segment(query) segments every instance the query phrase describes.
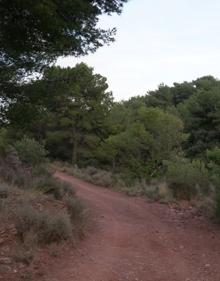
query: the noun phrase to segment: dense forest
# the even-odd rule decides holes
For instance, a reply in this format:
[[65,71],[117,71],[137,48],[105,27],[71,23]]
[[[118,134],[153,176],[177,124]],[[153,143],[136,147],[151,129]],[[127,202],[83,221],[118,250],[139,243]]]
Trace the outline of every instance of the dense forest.
[[[147,92],[127,100],[116,102],[113,94],[109,89],[107,78],[94,72],[93,67],[80,62],[71,68],[62,68],[56,64],[58,58],[69,56],[79,57],[95,52],[98,48],[115,41],[116,28],[103,30],[97,25],[102,15],[120,14],[127,0],[47,0],[43,1],[25,0],[2,0],[0,7],[0,228],[1,264],[0,273],[3,280],[40,280],[41,273],[34,279],[29,274],[27,267],[31,265],[36,255],[48,257],[58,255],[54,250],[60,242],[74,242],[71,248],[75,248],[77,241],[85,236],[90,219],[87,208],[76,195],[73,186],[77,177],[104,187],[110,188],[136,196],[146,196],[150,202],[158,201],[162,203],[185,202],[220,222],[220,80],[209,75],[190,82],[174,83],[172,87],[161,83],[156,90]],[[123,228],[122,218],[117,222],[118,209],[113,215],[108,211],[114,208],[110,201],[109,210],[101,216],[106,221],[104,228],[97,228],[103,244],[103,229],[109,234],[109,229],[114,228],[114,236],[105,235],[110,248],[103,253],[112,252],[117,253],[135,237],[135,252],[138,243],[141,248],[147,236],[138,242],[137,235],[141,237],[144,228],[136,223],[137,209],[133,215],[133,223],[128,223],[132,231],[127,233],[121,232],[122,240],[117,244],[118,229]],[[160,247],[162,234],[167,232],[164,222],[153,228],[162,230],[149,233],[158,239],[155,244],[152,238],[148,239],[154,255]],[[120,209],[120,214],[132,214],[132,205],[127,204],[128,198],[124,196],[124,213]],[[62,174],[67,178],[67,173],[74,175],[70,181],[63,181]],[[96,187],[85,182],[88,193]],[[179,251],[185,248],[179,245],[169,248]],[[139,227],[139,233],[133,231],[133,225]],[[120,194],[110,191],[113,199]],[[182,273],[182,266],[191,254],[187,254],[187,259],[180,263]],[[144,205],[139,210],[145,210],[147,203],[144,199]],[[162,209],[156,207],[159,218]],[[41,270],[39,264],[31,269]],[[116,210],[119,203],[123,201],[115,200]],[[156,220],[156,212],[149,220]],[[120,247],[119,251],[111,250],[116,246]],[[146,232],[154,225],[151,221]],[[194,256],[198,256],[198,245]],[[129,241],[124,241],[124,237],[129,237]],[[115,243],[109,244],[111,237]],[[103,256],[99,251],[98,259]],[[145,212],[139,218],[145,218]],[[211,264],[205,264],[206,270]],[[151,272],[160,272],[157,268]],[[170,227],[174,225],[167,220]],[[126,254],[126,271],[128,266]],[[101,189],[92,195],[99,194]],[[146,207],[151,210],[152,204]],[[157,255],[162,259],[165,255]],[[103,247],[98,243],[99,250]],[[132,263],[134,257],[132,248]],[[97,207],[97,203],[90,206]],[[157,207],[163,205],[153,204]]]
[[[174,83],[172,87],[162,84],[154,91],[150,91],[142,96],[136,96],[127,101],[115,102],[112,92],[108,90],[107,78],[95,73],[93,68],[81,62],[72,68],[62,68],[55,65],[57,57],[71,55],[76,56],[85,55],[114,40],[115,29],[103,30],[96,26],[101,14],[121,13],[123,5],[126,1],[93,1],[94,3],[83,1],[81,5],[76,1],[64,1],[61,6],[57,1],[48,0],[43,4],[31,5],[27,0],[21,5],[19,1],[14,1],[12,6],[8,1],[3,1],[0,11],[1,43],[0,54],[1,58],[0,79],[1,92],[0,101],[0,130],[1,176],[7,180],[12,179],[12,172],[7,171],[6,166],[16,174],[16,158],[23,168],[22,172],[17,173],[13,183],[25,185],[27,167],[38,167],[47,158],[51,161],[62,161],[75,174],[105,186],[120,187],[130,194],[145,194],[155,199],[172,200],[180,199],[209,198],[208,206],[220,216],[220,81],[211,76],[202,77],[190,82]],[[165,185],[161,192],[160,183]]]
[[[100,47],[114,41],[115,29],[102,29],[97,26],[101,15],[120,14],[126,0],[114,0],[110,1],[102,0],[89,1],[85,0],[67,0],[63,1],[49,0],[44,1],[24,0],[2,0],[0,7],[0,228],[1,254],[0,279],[5,280],[42,280],[42,267],[38,264],[34,270],[34,262],[39,253],[38,249],[51,256],[49,248],[56,256],[61,248],[55,248],[58,243],[67,241],[76,243],[79,239],[84,237],[87,226],[87,209],[76,195],[72,185],[56,178],[49,160],[58,159],[69,160],[74,163],[78,163],[79,159],[84,159],[81,142],[88,148],[83,152],[88,154],[104,136],[108,136],[105,121],[111,107],[112,97],[104,92],[107,88],[106,79],[99,75],[94,75],[91,69],[84,65],[80,65],[72,69],[62,69],[50,66],[55,64],[58,57],[85,55],[94,52]],[[89,141],[94,135],[97,139]],[[93,156],[87,155],[88,161]]]
[[125,185],[128,189],[135,185],[139,194],[146,191],[140,182],[165,181],[172,191],[172,197],[183,199],[190,199],[200,196],[205,197],[213,196],[213,192],[218,194],[220,179],[219,174],[220,140],[220,82],[212,76],[203,77],[191,82],[176,83],[171,87],[161,84],[156,91],[149,91],[146,95],[134,97],[127,101],[114,102],[112,93],[108,91],[107,79],[99,74],[95,74],[93,69],[82,63],[72,68],[49,67],[44,70],[42,78],[17,85],[17,90],[20,94],[14,99],[8,99],[8,103],[3,103],[1,113],[2,131],[7,137],[9,141],[19,140],[24,142],[32,138],[44,146],[51,160],[58,160],[72,164],[76,170],[87,169],[89,173],[94,174],[96,169],[101,169],[102,185],[113,186],[117,184]]

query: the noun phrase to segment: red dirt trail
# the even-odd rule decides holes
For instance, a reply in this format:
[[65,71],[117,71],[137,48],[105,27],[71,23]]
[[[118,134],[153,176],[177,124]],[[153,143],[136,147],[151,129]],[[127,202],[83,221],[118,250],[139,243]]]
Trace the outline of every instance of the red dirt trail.
[[62,259],[57,259],[56,266],[49,269],[45,279],[47,281],[167,281],[220,281],[220,231],[218,227],[208,222],[205,218],[197,216],[192,210],[178,211],[168,206],[149,202],[142,198],[131,198],[125,195],[106,189],[98,187],[57,171],[56,176],[72,184],[78,195],[87,205],[91,211],[94,223],[92,230],[82,242],[74,249],[70,249]]

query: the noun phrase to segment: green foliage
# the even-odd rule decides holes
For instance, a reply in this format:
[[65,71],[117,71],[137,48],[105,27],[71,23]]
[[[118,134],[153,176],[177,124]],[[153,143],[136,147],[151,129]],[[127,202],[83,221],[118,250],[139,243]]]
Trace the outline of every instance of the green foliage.
[[215,187],[216,198],[215,199],[215,216],[220,222],[220,149],[217,147],[214,148],[210,150],[207,150],[208,167],[209,169],[210,179],[212,183]]
[[68,197],[66,201],[67,210],[70,217],[72,223],[73,229],[74,234],[81,238],[85,236],[87,227],[88,219],[88,212],[84,205],[83,205],[81,201],[80,201],[75,197]]
[[[93,69],[82,63],[72,68],[49,67],[45,68],[41,79],[17,86],[17,90],[23,93],[4,108],[4,117],[6,130],[0,130],[0,137],[0,173],[5,179],[22,186],[36,188],[46,194],[51,194],[60,200],[67,194],[72,195],[72,189],[69,185],[64,186],[45,172],[44,164],[46,156],[46,151],[36,140],[46,144],[47,153],[51,158],[71,162],[73,167],[67,169],[73,174],[97,185],[108,187],[115,187],[131,195],[146,195],[154,199],[169,202],[173,197],[188,199],[201,196],[207,197],[214,188],[217,195],[220,185],[220,93],[220,82],[211,76],[203,77],[192,82],[176,83],[171,87],[161,84],[156,91],[149,92],[144,96],[138,96],[122,102],[113,102],[112,93],[108,91],[108,86],[106,78],[94,73]],[[70,214],[78,205],[73,201],[69,208]],[[18,141],[23,135],[32,136]],[[152,184],[152,180],[156,180],[157,184]],[[185,158],[179,158],[182,154]],[[163,182],[166,177],[167,182]]]
[[[168,186],[165,182],[160,181],[148,182],[144,179],[139,180],[137,179],[131,178],[129,174],[114,174],[107,171],[101,170],[94,167],[88,167],[84,169],[75,169],[69,165],[60,163],[56,163],[56,169],[60,170],[67,173],[78,177],[94,184],[99,184],[100,186],[113,188],[118,191],[125,193],[130,196],[145,196],[152,200],[155,200],[166,203],[173,201],[173,192]],[[66,202],[67,202],[67,207],[71,216],[73,216],[73,221],[78,220],[83,221],[84,215],[82,219],[80,215],[83,206],[77,199],[73,198],[68,198]]]
[[[126,0],[100,0],[90,1],[66,0],[61,2],[53,0],[37,1],[10,1],[2,0],[0,10],[0,36],[2,40],[0,48],[0,85],[1,89],[0,108],[0,146],[0,177],[11,183],[27,189],[35,188],[45,194],[51,194],[60,201],[65,195],[74,195],[72,187],[66,183],[62,183],[52,177],[45,167],[47,152],[40,143],[45,143],[50,157],[71,162],[75,168],[71,171],[76,175],[101,186],[112,187],[121,184],[127,193],[134,195],[147,195],[157,200],[174,196],[189,199],[199,194],[208,195],[210,182],[215,186],[216,194],[220,192],[220,81],[211,76],[203,77],[191,82],[175,83],[172,87],[162,84],[154,91],[149,91],[146,96],[132,98],[128,101],[114,103],[105,77],[94,73],[93,69],[82,63],[72,68],[46,67],[58,57],[70,55],[77,56],[93,52],[101,46],[114,40],[115,30],[103,30],[97,27],[100,15],[105,14],[120,13]],[[63,233],[68,232],[69,224],[65,218],[51,219],[49,214],[39,215],[37,211],[28,209],[26,218],[22,213],[21,233],[35,229],[39,225],[48,225],[43,235],[45,241],[58,240],[69,235],[57,233],[57,228],[64,229]],[[74,198],[67,202],[69,214],[72,220],[79,219],[83,209]],[[41,79],[24,83],[22,78],[34,71],[42,72]],[[165,185],[148,185],[155,177],[159,182],[165,176],[172,190]],[[0,196],[9,196],[4,188],[0,188]],[[216,214],[220,213],[220,205],[218,196]],[[176,155],[184,155],[189,158],[180,158]]]
[[70,198],[67,198],[66,203],[68,212],[73,223],[77,223],[75,222],[79,221],[83,220],[83,217],[85,208],[81,202],[76,198],[72,197],[68,197]]
[[138,195],[143,195],[145,196],[149,199],[154,201],[158,201],[164,203],[168,203],[173,201],[174,200],[173,196],[173,192],[171,188],[167,185],[167,183],[160,180],[151,180],[153,181],[147,183],[146,181],[142,180],[140,181],[136,181],[131,187],[127,187],[126,189],[128,194],[137,196]]
[[[0,12],[0,29],[1,45],[0,49],[1,57],[1,69],[5,69],[1,78],[5,83],[5,80],[10,81],[9,77],[17,74],[21,75],[28,71],[36,70],[41,71],[43,66],[47,65],[56,59],[57,57],[71,55],[76,56],[86,54],[89,52],[93,52],[98,48],[113,41],[115,29],[109,30],[104,30],[96,26],[98,22],[100,14],[105,14],[120,13],[126,0],[111,0],[107,1],[101,0],[90,1],[82,0],[65,0],[61,2],[53,0],[46,0],[42,2],[36,1],[25,1],[14,0],[12,3],[6,0],[2,0]],[[16,19],[16,24],[13,20]]]
[[55,199],[60,200],[62,199],[64,195],[64,191],[62,183],[58,180],[49,175],[50,176],[43,176],[36,178],[35,183],[34,181],[35,186],[33,186],[42,192],[42,193],[47,194],[53,195]]
[[220,192],[218,192],[217,195],[216,200],[215,215],[216,219],[220,222]]
[[158,89],[157,90],[148,92],[148,95],[145,96],[143,102],[149,107],[155,107],[162,108],[166,110],[167,110],[171,107],[175,107],[179,104],[180,104],[186,100],[196,92],[195,88],[193,83],[184,82],[180,84],[175,82],[173,87],[167,87],[169,86],[163,84],[159,85]]
[[8,142],[8,133],[6,129],[5,128],[1,128],[0,131],[0,157],[4,156],[8,147],[9,143]]
[[39,165],[46,162],[46,157],[47,153],[43,146],[35,140],[34,139],[30,139],[26,137],[25,136],[22,140],[15,142],[14,146],[16,150],[21,161],[28,165],[33,166]]
[[146,130],[150,132],[153,138],[153,145],[152,158],[154,158],[158,161],[168,159],[172,152],[177,151],[181,148],[181,144],[185,137],[183,133],[183,124],[181,120],[177,117],[172,114],[163,111],[159,109],[153,108],[145,109],[147,108],[140,108],[139,115],[141,120],[144,124]]
[[208,160],[213,162],[215,164],[220,165],[220,148],[214,147],[216,148],[214,148],[211,150],[207,150],[207,156]]
[[105,138],[109,131],[108,118],[107,118],[113,102],[112,97],[112,93],[107,91],[108,86],[105,78],[100,75],[93,72],[93,69],[82,63],[72,68],[51,67],[46,69],[41,80],[23,86],[22,98],[10,106],[6,114],[7,118],[10,122],[13,132],[17,131],[21,133],[34,136],[37,139],[43,139],[49,152],[51,157],[71,161],[75,164],[82,165],[86,162],[88,166],[95,158],[93,152],[99,144],[101,140]]
[[97,153],[103,163],[107,163],[113,167],[113,169],[120,173],[130,174],[133,177],[145,178],[155,176],[161,174],[162,161],[170,158],[173,153],[181,149],[181,143],[184,139],[183,128],[183,124],[179,118],[158,108],[148,108],[141,106],[140,108],[136,108],[136,112],[129,124],[124,131],[118,133],[110,136],[98,149]]
[[80,169],[78,168],[72,169],[72,173],[80,178],[92,183],[98,185],[105,187],[113,187],[115,183],[115,178],[111,172],[100,169],[94,168],[96,167],[92,167],[88,166],[90,167]]
[[33,187],[39,190],[44,194],[53,195],[55,199],[60,200],[66,195],[69,196],[74,196],[75,194],[75,192],[72,186],[66,182],[60,181],[60,180],[53,177],[51,176],[53,175],[50,174],[46,175],[42,175],[35,178],[33,185]]
[[66,214],[62,213],[51,214],[47,212],[43,213],[41,213],[40,224],[39,242],[43,243],[44,244],[49,244],[53,242],[59,242],[67,239],[71,237],[72,231],[71,223],[69,218]]
[[25,137],[21,141],[17,141],[12,146],[8,145],[4,153],[4,157],[0,158],[0,177],[6,181],[21,188],[26,189],[36,189],[42,193],[47,194],[53,195],[56,200],[61,200],[65,194],[74,195],[74,191],[72,187],[67,183],[55,179],[45,164],[47,160],[46,157],[46,152],[43,146],[33,139],[29,139]]
[[211,80],[204,78],[195,82],[197,89],[196,93],[183,103],[179,105],[179,110],[185,123],[185,128],[189,133],[189,138],[186,144],[186,149],[189,156],[194,157],[200,155],[204,157],[207,149],[211,149],[219,145],[219,138],[220,132],[219,128],[220,120],[219,116],[220,108],[220,97],[219,92],[220,82],[216,80]]
[[29,187],[29,186],[31,182],[31,175],[29,170],[24,167],[18,156],[18,154],[14,147],[10,145],[11,146],[7,146],[7,148],[5,151],[4,156],[0,157],[0,177],[7,182],[16,185],[24,187]]
[[[98,27],[99,17],[103,14],[121,13],[123,5],[128,0],[97,0],[93,1],[81,0],[65,0],[61,2],[53,0],[38,1],[30,0],[15,0],[11,2],[6,0],[2,0],[0,10],[0,36],[1,40],[0,49],[0,86],[1,90],[0,107],[0,124],[9,124],[8,113],[10,107],[16,108],[16,114],[19,118],[18,122],[35,119],[38,125],[40,121],[42,125],[38,127],[38,132],[41,132],[41,126],[45,126],[44,121],[37,119],[36,113],[39,108],[36,107],[36,103],[27,104],[23,89],[29,87],[26,77],[32,78],[42,73],[45,67],[56,61],[57,58],[70,55],[77,56],[88,54],[90,52],[94,52],[100,47],[113,41],[116,30],[115,28],[105,30]],[[53,84],[53,89],[57,85],[51,79],[48,84]],[[32,97],[33,89],[29,93]],[[41,107],[41,113],[45,109]],[[19,102],[19,108],[16,107]]]
[[40,212],[34,209],[30,205],[26,205],[21,207],[16,210],[15,225],[18,235],[23,243],[26,235],[31,232],[36,233],[38,242],[42,244],[49,244],[55,242],[60,242],[67,239],[71,236],[71,224],[68,216],[63,213],[52,214],[45,211],[44,212]]
[[198,195],[203,194],[208,194],[210,185],[208,172],[204,165],[201,161],[195,160],[191,162],[187,159],[181,158],[177,158],[170,161],[166,161],[165,164],[167,167],[166,177],[170,187],[174,190],[174,196],[177,198],[190,199]]

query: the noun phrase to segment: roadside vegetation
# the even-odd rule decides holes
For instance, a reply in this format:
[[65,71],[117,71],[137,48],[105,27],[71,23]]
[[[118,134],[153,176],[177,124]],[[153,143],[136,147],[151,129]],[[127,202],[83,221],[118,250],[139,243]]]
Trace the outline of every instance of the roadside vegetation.
[[[160,85],[157,90],[148,92],[146,95],[134,97],[127,101],[115,102],[112,93],[108,89],[107,79],[82,62],[74,67],[62,68],[55,65],[57,58],[64,56],[79,56],[93,52],[103,45],[114,41],[115,29],[105,30],[96,27],[101,14],[121,13],[125,0],[103,1],[55,1],[52,0],[38,1],[11,1],[2,0],[0,12],[0,36],[1,40],[0,53],[0,223],[1,227],[0,242],[14,241],[14,259],[30,265],[34,257],[35,249],[84,236],[86,225],[86,213],[85,208],[75,195],[72,187],[54,177],[50,162],[58,162],[67,164],[55,164],[57,168],[98,185],[117,189],[133,196],[140,195],[165,203],[181,200],[189,200],[210,215],[220,221],[220,81],[211,76],[202,77],[190,82],[176,83],[172,86]],[[1,253],[9,256],[10,247],[4,247]]]
[[49,168],[49,160],[46,158],[47,152],[42,145],[35,140],[25,137],[18,141],[13,141],[7,135],[6,131],[2,128],[0,138],[0,222],[0,235],[1,243],[5,244],[1,252],[1,256],[16,268],[23,264],[22,268],[25,269],[33,263],[38,252],[38,248],[45,248],[46,246],[55,245],[68,242],[75,242],[80,238],[84,237],[87,228],[88,214],[86,209],[76,196],[72,186],[65,182],[60,181],[54,177],[52,172]]
[[[2,151],[4,156],[1,174],[3,178],[19,186],[31,186],[47,194],[52,194],[57,199],[63,199],[63,189],[57,181],[49,176],[43,167],[48,164],[44,161],[46,153],[51,161],[58,161],[67,163],[63,168],[70,173],[98,185],[114,188],[125,192],[131,195],[145,195],[151,199],[166,202],[182,200],[188,200],[199,206],[205,212],[214,217],[219,218],[220,163],[219,158],[220,145],[219,141],[220,131],[219,113],[220,109],[220,81],[210,76],[200,78],[191,82],[186,82],[169,87],[161,84],[156,91],[150,92],[146,95],[132,98],[128,101],[114,102],[112,95],[108,90],[106,78],[94,73],[93,69],[82,63],[72,68],[62,68],[53,66],[44,70],[42,79],[26,84],[21,84],[22,98],[6,106],[3,111],[2,128],[0,132],[2,145],[8,141],[7,151]],[[6,164],[12,160],[8,170]],[[17,173],[18,167],[23,173]],[[22,119],[19,112],[23,112]],[[34,168],[25,168],[29,165]]]
[[[132,195],[145,195],[152,199],[167,202],[182,200],[188,200],[213,217],[219,217],[220,161],[219,162],[220,148],[219,138],[220,82],[211,76],[206,76],[191,82],[186,82],[169,87],[161,84],[156,91],[150,92],[145,96],[135,97],[127,101],[109,103],[109,107],[98,123],[101,127],[99,130],[91,125],[92,119],[85,120],[85,127],[78,130],[82,133],[77,134],[78,145],[69,149],[68,155],[67,142],[64,151],[51,150],[51,156],[56,160],[61,160],[66,163],[58,166],[69,173],[98,185],[117,189]],[[74,151],[74,162],[70,155]],[[49,148],[51,140],[47,140]],[[75,109],[79,114],[81,110]]]
[[[11,1],[2,0],[0,14],[0,166],[0,276],[5,280],[32,280],[33,267],[29,273],[23,265],[31,265],[36,253],[42,248],[46,251],[52,243],[52,250],[56,249],[55,245],[84,236],[86,225],[86,210],[82,203],[77,199],[71,186],[56,179],[49,165],[50,159],[62,152],[65,145],[72,150],[70,158],[73,163],[78,161],[77,147],[80,139],[85,133],[80,128],[92,128],[98,132],[103,128],[98,123],[105,115],[112,98],[104,93],[107,87],[106,79],[99,75],[93,75],[92,70],[84,65],[80,65],[76,68],[64,70],[53,66],[59,57],[66,56],[79,56],[94,52],[100,47],[114,41],[115,29],[100,29],[97,24],[101,15],[120,14],[126,0],[102,1],[56,1],[52,0],[40,1]],[[60,146],[53,156],[50,151]],[[99,107],[96,116],[92,109]],[[62,132],[57,128],[58,122],[62,127]],[[35,280],[41,280],[43,276],[38,276]],[[86,122],[90,115],[91,123]],[[81,109],[77,114],[75,108]],[[17,267],[13,262],[17,261]]]
[[[155,91],[151,91],[142,96],[137,96],[127,101],[115,102],[112,93],[108,89],[107,79],[100,74],[96,74],[92,68],[83,63],[78,64],[74,67],[63,68],[54,65],[58,57],[65,56],[78,56],[93,52],[103,45],[114,41],[115,29],[104,30],[97,27],[99,16],[105,14],[121,13],[126,0],[82,2],[79,6],[77,1],[66,1],[62,4],[52,0],[48,0],[44,4],[14,1],[12,6],[6,1],[2,2],[0,22],[2,43],[0,53],[1,58],[0,81],[1,94],[0,99],[0,175],[3,180],[18,187],[34,190],[61,200],[65,197],[65,190],[71,190],[51,176],[47,167],[46,154],[49,160],[65,162],[72,166],[71,171],[76,175],[99,185],[120,189],[132,195],[146,195],[157,200],[183,200],[209,201],[209,208],[215,216],[219,217],[220,201],[220,163],[219,159],[220,143],[220,81],[211,76],[202,77],[190,82],[174,83],[171,87],[161,84]],[[14,25],[13,17],[17,17],[17,26]]]

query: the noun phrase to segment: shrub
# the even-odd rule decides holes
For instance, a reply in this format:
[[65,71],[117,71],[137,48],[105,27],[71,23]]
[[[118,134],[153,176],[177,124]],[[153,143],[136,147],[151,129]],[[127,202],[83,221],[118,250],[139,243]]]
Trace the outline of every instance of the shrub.
[[158,199],[160,202],[167,203],[172,202],[174,198],[173,197],[173,193],[171,189],[167,184],[168,183],[163,182],[159,182],[157,185],[158,195]]
[[63,181],[53,177],[53,176],[49,174],[47,175],[39,176],[34,179],[34,187],[38,189],[43,193],[45,194],[49,194],[54,195],[54,198],[58,200],[59,200],[63,199],[64,195],[68,195],[73,196],[75,195],[75,191],[72,185],[69,183],[65,181]]
[[216,200],[215,215],[216,219],[220,222],[220,191],[217,195]]
[[53,215],[47,212],[43,212],[45,213],[40,213],[39,220],[40,221],[39,228],[39,233],[38,238],[39,236],[39,242],[43,243],[44,244],[49,244],[53,242],[60,242],[60,241],[68,239],[71,235],[72,234],[72,230],[71,223],[69,218],[66,214],[62,213],[58,213],[55,215]]
[[0,199],[3,199],[8,197],[9,193],[9,189],[10,189],[8,185],[4,183],[1,183],[0,181]]
[[22,263],[28,265],[30,265],[34,258],[34,254],[32,250],[30,249],[26,249],[25,247],[19,246],[15,248],[11,256],[12,256],[13,260],[16,262]]
[[[81,169],[77,168],[74,168],[72,173],[78,177],[94,184],[96,184],[105,187],[113,187],[115,184],[115,179],[112,173],[111,172],[95,168],[96,167],[90,167],[89,165],[89,167]],[[70,169],[66,170],[69,174],[69,170]]]
[[210,177],[211,182],[213,183],[216,188],[216,191],[220,190],[220,150],[219,148],[215,148],[211,150],[209,150],[207,151],[208,165]]
[[45,175],[47,176],[42,176],[35,179],[35,184],[34,182],[35,187],[45,194],[51,194],[53,195],[55,199],[60,200],[62,199],[64,194],[64,190],[63,188],[64,184],[60,181],[54,178],[50,175]]
[[211,150],[207,150],[207,156],[208,160],[213,162],[218,165],[220,165],[220,148],[216,148],[218,147],[214,148]]
[[1,128],[0,131],[0,158],[2,155],[3,157],[7,149],[9,143],[8,142],[7,130],[3,128]]
[[85,235],[85,231],[87,224],[87,219],[88,217],[87,212],[83,204],[76,198],[69,198],[66,200],[66,204],[68,212],[70,216],[74,232],[79,236],[82,237]]
[[6,151],[5,152],[5,156],[2,158],[0,158],[0,177],[11,184],[20,186],[24,187],[28,187],[31,185],[32,177],[30,169],[28,169],[23,165],[18,156],[18,154],[14,147],[10,146],[8,146]]
[[87,174],[91,176],[95,175],[98,171],[98,169],[94,167],[88,166],[85,170],[86,173],[87,171]]
[[82,203],[76,198],[68,198],[66,201],[67,209],[69,214],[72,221],[73,222],[75,222],[81,220],[83,216],[85,208],[84,207]]
[[24,243],[26,237],[30,232],[35,233],[38,242],[44,244],[49,244],[53,242],[59,242],[66,239],[70,237],[71,233],[71,223],[69,218],[66,214],[62,213],[56,213],[55,215],[45,211],[44,212],[40,212],[36,210],[29,205],[24,206],[20,207],[16,210],[15,219],[15,226],[20,240]]
[[166,178],[169,185],[173,191],[176,198],[183,199],[190,199],[201,193],[205,194],[209,192],[210,183],[209,180],[208,172],[204,165],[201,161],[195,161],[191,162],[187,159],[176,159],[176,161],[166,161],[165,164],[167,167]]
[[48,165],[46,164],[48,163],[44,163],[40,164],[36,166],[32,167],[32,174],[34,177],[43,176],[51,176],[51,173]]
[[105,187],[110,187],[114,186],[114,179],[112,173],[107,171],[100,170],[100,172],[99,170],[96,174],[95,173],[92,177],[94,183]]
[[123,187],[119,187],[119,191],[120,190],[124,192],[130,196],[145,196],[149,199],[153,200],[154,201],[159,201],[165,203],[167,203],[173,201],[173,196],[172,191],[168,186],[166,183],[162,182],[152,181],[151,183],[147,183],[146,180],[142,179],[143,180],[138,180],[134,183],[129,186],[123,185]]
[[132,196],[138,196],[145,195],[146,188],[145,184],[146,184],[144,180],[140,181],[141,180],[136,180],[135,182],[129,185],[124,184],[124,181],[118,181],[117,184],[117,189],[121,191],[126,193],[127,195]]
[[23,242],[25,241],[25,237],[32,229],[38,225],[38,214],[35,209],[34,210],[31,206],[25,205],[16,210],[15,217],[15,225],[19,239]]
[[60,181],[60,183],[64,192],[64,194],[66,194],[71,196],[75,196],[75,191],[72,185],[69,183],[65,181]]
[[24,189],[28,189],[33,187],[33,179],[30,171],[22,168],[17,170],[13,173],[12,178],[13,179],[12,184]]
[[22,140],[15,142],[14,146],[16,150],[18,153],[19,157],[24,163],[29,165],[31,166],[35,166],[46,162],[46,157],[47,153],[43,146],[35,140],[34,139],[30,139],[26,137],[25,136]]

